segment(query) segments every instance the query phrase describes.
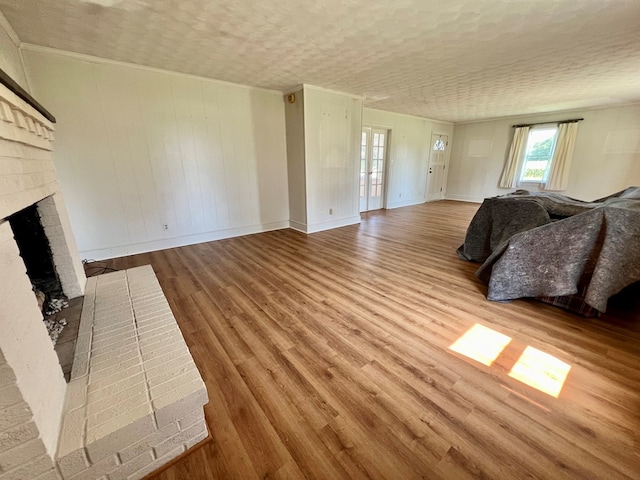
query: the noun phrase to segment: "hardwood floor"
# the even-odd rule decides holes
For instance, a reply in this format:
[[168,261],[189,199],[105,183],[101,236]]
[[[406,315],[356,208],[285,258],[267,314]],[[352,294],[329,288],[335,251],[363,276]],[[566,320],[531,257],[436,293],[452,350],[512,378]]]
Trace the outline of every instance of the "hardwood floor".
[[[637,311],[588,320],[530,299],[505,304],[486,301],[484,285],[473,276],[478,265],[459,260],[455,252],[478,205],[450,202],[440,202],[364,215],[362,224],[310,235],[283,230],[112,260],[109,265],[119,269],[152,264],[208,388],[210,401],[205,410],[213,440],[156,476],[157,480],[192,479],[448,479],[640,479],[640,338]],[[568,363],[572,367],[558,399],[509,377],[511,369],[528,345]],[[490,367],[448,349],[476,323],[511,337],[510,343]]]

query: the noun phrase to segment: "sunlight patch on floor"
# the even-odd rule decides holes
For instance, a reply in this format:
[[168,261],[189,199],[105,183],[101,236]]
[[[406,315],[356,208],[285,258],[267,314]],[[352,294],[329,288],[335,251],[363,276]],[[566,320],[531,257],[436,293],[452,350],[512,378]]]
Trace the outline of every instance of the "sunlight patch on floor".
[[551,355],[536,349],[532,347],[528,346],[524,351],[516,363],[511,370],[509,376],[543,392],[553,396],[557,398],[562,390],[564,383],[571,368],[571,366]]
[[507,336],[480,324],[475,324],[453,344],[449,348],[454,351],[479,362],[490,367],[510,342],[511,338]]

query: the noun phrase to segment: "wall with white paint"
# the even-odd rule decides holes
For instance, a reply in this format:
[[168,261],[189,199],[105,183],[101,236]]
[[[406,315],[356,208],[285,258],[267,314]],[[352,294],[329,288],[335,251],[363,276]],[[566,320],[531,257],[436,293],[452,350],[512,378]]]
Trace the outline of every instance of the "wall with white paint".
[[37,47],[27,47],[23,53],[34,96],[49,108],[57,118],[55,163],[81,254],[87,258],[107,258],[286,227],[289,219],[284,107],[282,93],[193,77]]
[[382,127],[391,129],[390,148],[388,154],[386,208],[394,208],[422,203],[425,201],[431,133],[437,133],[448,135],[451,147],[454,128],[452,123],[440,122],[418,117],[366,108],[363,112],[363,124]]
[[329,91],[304,85],[304,131],[307,223],[305,232],[313,232],[360,222],[358,188],[360,145],[362,118],[362,98]]
[[288,95],[285,95],[286,136],[287,150],[288,182],[290,219],[291,227],[298,230],[305,231],[307,222],[306,199],[306,181],[304,119],[304,90],[301,88],[293,93],[295,102],[291,103],[287,99]]
[[579,127],[568,187],[564,194],[578,199],[591,200],[602,197],[633,185],[640,185],[640,104],[622,107],[553,113],[533,116],[504,118],[492,121],[455,125],[456,136],[452,149],[446,198],[469,201],[481,201],[486,197],[504,194],[513,190],[498,188],[498,182],[509,147],[512,133],[511,124],[549,122],[572,118],[584,118]]
[[0,68],[25,90],[29,91],[25,73],[22,62],[20,48],[20,40],[15,32],[1,12],[0,13]]

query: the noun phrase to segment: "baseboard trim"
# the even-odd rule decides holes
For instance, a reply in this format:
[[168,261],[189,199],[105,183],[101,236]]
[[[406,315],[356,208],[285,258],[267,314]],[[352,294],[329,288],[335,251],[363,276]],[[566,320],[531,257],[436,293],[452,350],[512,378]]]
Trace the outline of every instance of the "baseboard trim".
[[289,224],[289,228],[303,233],[307,233],[307,226],[306,224],[294,221],[290,221]]
[[306,224],[306,233],[314,233],[318,232],[351,225],[358,224],[362,221],[360,215],[348,217],[330,221],[326,222],[322,222],[314,224]]
[[391,202],[387,204],[386,208],[389,209],[401,208],[402,207],[417,205],[425,203],[425,199],[423,198],[419,198],[421,199],[415,199],[407,201],[399,202]]
[[444,200],[449,200],[456,201],[474,203],[481,203],[483,202],[485,198],[473,197],[461,195],[446,195]]
[[290,223],[289,221],[282,221],[270,223],[220,230],[198,234],[177,237],[157,240],[135,244],[117,246],[91,250],[84,250],[79,252],[82,258],[102,260],[132,255],[202,243],[240,236],[288,228]]

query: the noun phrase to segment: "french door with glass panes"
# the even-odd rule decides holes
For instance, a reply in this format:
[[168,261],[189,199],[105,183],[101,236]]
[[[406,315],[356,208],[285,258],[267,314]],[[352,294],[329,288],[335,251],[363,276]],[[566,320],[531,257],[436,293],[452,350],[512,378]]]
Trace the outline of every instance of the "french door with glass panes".
[[362,131],[361,144],[360,181],[360,212],[379,209],[384,207],[385,166],[388,138],[388,130],[370,127],[364,127]]

